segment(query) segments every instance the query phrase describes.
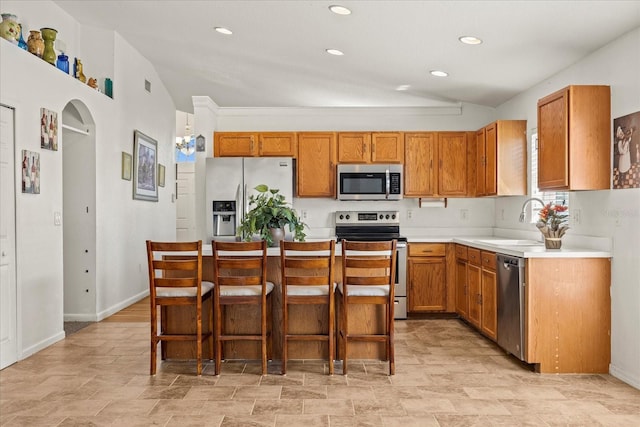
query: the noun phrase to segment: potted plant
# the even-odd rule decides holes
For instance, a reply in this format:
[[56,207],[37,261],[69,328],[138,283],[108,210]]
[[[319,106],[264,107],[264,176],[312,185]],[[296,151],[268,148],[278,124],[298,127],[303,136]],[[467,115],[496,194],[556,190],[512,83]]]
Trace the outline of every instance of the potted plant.
[[305,224],[299,218],[295,210],[289,206],[282,194],[279,194],[279,189],[269,189],[267,185],[262,184],[253,188],[260,193],[249,197],[249,205],[251,208],[238,228],[238,234],[244,241],[250,241],[257,233],[262,239],[266,240],[269,246],[277,246],[284,237],[284,228],[287,224],[290,231],[294,233],[294,240],[304,241],[306,235],[304,231]]
[[545,247],[548,249],[560,249],[562,243],[561,239],[569,228],[567,224],[568,220],[568,207],[563,205],[556,205],[548,202],[539,212],[539,219],[535,226],[541,231],[545,239]]

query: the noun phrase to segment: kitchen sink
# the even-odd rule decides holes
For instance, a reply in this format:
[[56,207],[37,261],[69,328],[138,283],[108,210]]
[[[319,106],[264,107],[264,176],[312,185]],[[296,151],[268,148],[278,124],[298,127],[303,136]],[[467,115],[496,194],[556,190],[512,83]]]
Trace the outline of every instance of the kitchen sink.
[[474,242],[480,243],[498,246],[539,246],[543,245],[543,242],[539,242],[534,240],[529,240],[507,239],[479,239]]

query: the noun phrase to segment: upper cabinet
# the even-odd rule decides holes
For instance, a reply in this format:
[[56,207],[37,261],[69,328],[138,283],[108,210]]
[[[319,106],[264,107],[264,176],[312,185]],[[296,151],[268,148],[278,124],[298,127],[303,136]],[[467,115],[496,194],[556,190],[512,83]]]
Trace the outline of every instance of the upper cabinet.
[[298,134],[297,172],[297,197],[335,197],[336,161],[336,134],[329,132],[303,132]]
[[338,158],[338,163],[403,163],[404,157],[404,141],[401,132],[342,132],[338,134],[337,152]]
[[297,137],[295,132],[214,132],[214,157],[252,157],[256,156],[265,157],[294,157],[297,150]]
[[538,189],[543,190],[597,190],[610,188],[611,172],[611,102],[609,86],[569,86],[539,100],[537,105],[538,115]]
[[527,195],[527,161],[526,120],[507,120],[492,123],[476,132],[476,196]]
[[468,155],[467,132],[418,132],[418,133],[405,133],[405,157],[404,180],[406,197],[444,197],[455,196],[464,197],[468,195]]

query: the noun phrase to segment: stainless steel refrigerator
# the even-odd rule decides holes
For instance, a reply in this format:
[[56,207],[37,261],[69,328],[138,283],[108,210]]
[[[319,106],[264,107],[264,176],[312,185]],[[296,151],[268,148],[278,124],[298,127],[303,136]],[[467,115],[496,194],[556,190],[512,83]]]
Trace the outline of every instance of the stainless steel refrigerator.
[[[253,194],[259,194],[253,188],[260,184],[265,184],[271,189],[278,189],[288,203],[293,203],[293,159],[281,157],[228,157],[224,158],[206,158],[206,183],[207,237],[209,241],[214,238],[229,238],[236,233],[229,230],[236,230],[243,218],[245,213],[249,211],[249,197]],[[222,212],[214,212],[214,202],[221,202],[235,202],[233,203],[224,203],[225,207],[235,205],[235,213],[226,215]],[[234,221],[234,227],[215,227],[215,221]],[[216,229],[225,231],[223,235],[216,235]]]

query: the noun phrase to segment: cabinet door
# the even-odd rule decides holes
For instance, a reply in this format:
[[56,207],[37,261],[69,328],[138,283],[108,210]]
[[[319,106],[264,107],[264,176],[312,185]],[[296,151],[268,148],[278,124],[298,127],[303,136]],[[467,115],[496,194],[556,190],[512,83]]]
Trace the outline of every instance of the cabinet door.
[[466,133],[462,132],[446,132],[438,134],[438,155],[439,159],[438,172],[438,194],[444,196],[465,196],[467,193],[467,142]]
[[435,174],[437,165],[433,165],[436,158],[436,133],[406,133],[405,138],[404,193],[405,197],[426,197],[435,195],[436,183],[436,179]]
[[486,139],[486,135],[485,128],[479,129],[476,134],[476,196],[486,196],[486,166],[486,156],[485,151]]
[[268,133],[259,133],[259,156],[270,157],[268,156],[279,157],[295,157],[296,153],[296,144],[297,140],[295,132],[268,132]]
[[370,163],[371,156],[370,152],[371,138],[371,134],[359,132],[357,133],[338,133],[338,163]]
[[251,157],[257,155],[257,148],[258,137],[257,133],[245,132],[214,132],[214,157]]
[[468,297],[467,274],[467,260],[457,258],[456,263],[456,312],[464,319],[468,319],[468,310],[469,302]]
[[408,273],[410,278],[408,290],[408,312],[417,312],[446,311],[446,263],[444,258],[440,257],[417,257],[408,259],[409,269]]
[[482,295],[481,300],[481,331],[491,339],[496,340],[497,338],[497,293],[496,272],[482,268],[481,285],[481,291]]
[[485,128],[485,165],[484,169],[485,175],[485,195],[497,195],[497,162],[496,164],[497,156],[497,123],[492,123]]
[[569,185],[568,151],[569,147],[568,134],[568,112],[569,92],[567,90],[558,92],[538,101],[538,189],[544,190],[567,189]]
[[335,180],[336,176],[335,163],[335,156],[336,137],[335,133],[319,133],[311,132],[298,134],[297,175],[297,193],[298,197],[328,197],[335,198]]
[[481,304],[480,300],[481,296],[481,267],[468,263],[467,266],[467,278],[469,302],[468,315],[468,321],[477,328],[480,329],[481,325]]
[[397,132],[385,132],[381,133],[372,133],[371,138],[371,161],[374,163],[403,163],[404,159],[404,141],[401,133]]

